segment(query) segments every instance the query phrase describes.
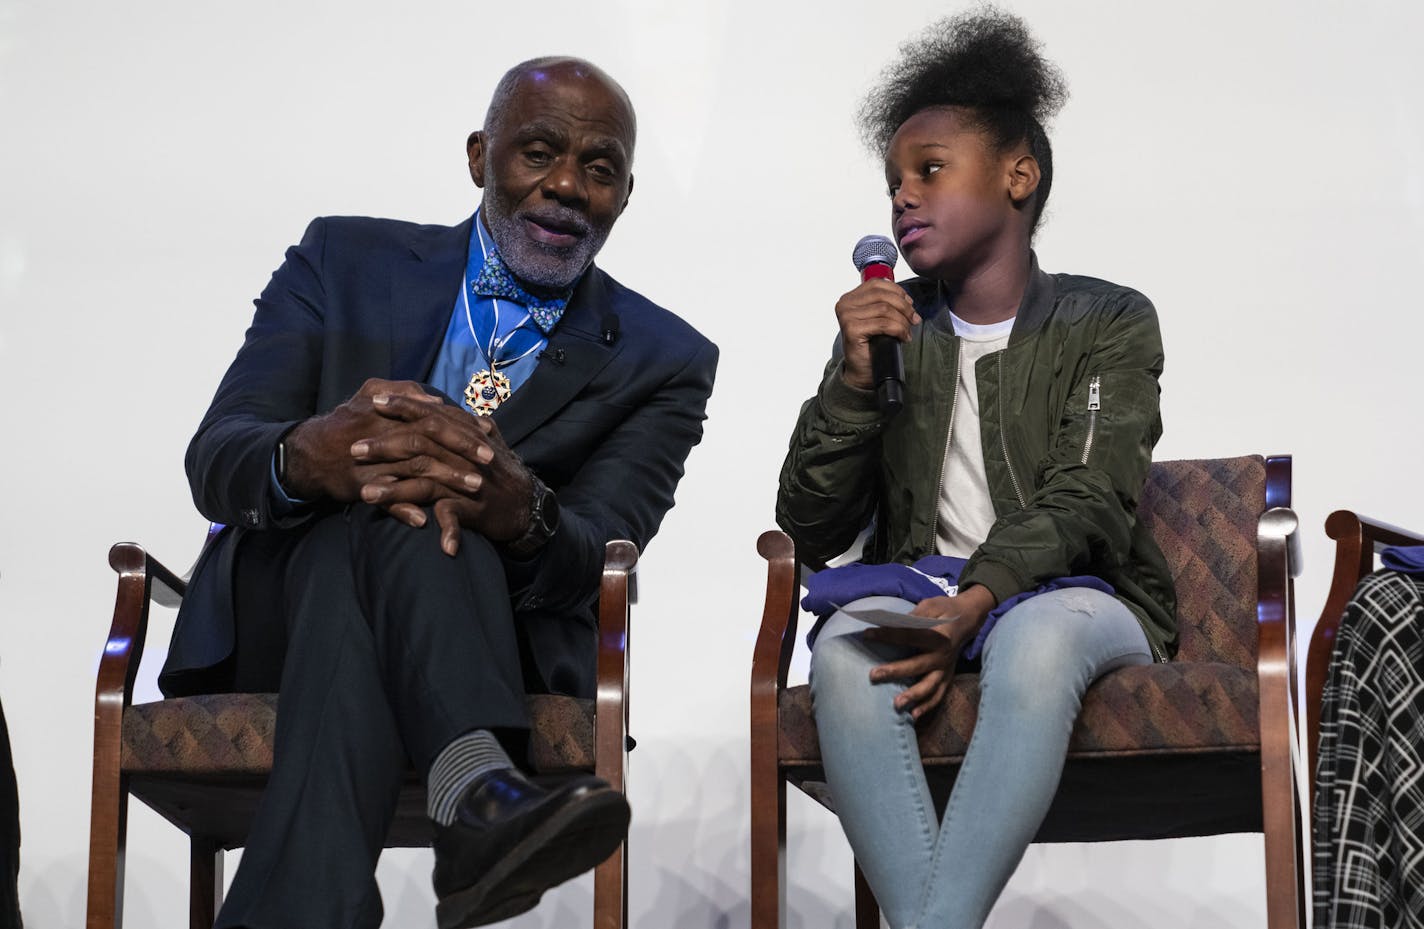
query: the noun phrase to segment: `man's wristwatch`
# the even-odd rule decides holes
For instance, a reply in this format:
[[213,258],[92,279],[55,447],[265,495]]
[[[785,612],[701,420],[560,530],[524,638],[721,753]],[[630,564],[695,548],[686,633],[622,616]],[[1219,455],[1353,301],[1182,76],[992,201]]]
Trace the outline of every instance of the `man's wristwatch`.
[[559,506],[556,495],[537,476],[531,475],[531,490],[530,523],[523,535],[505,545],[506,553],[521,560],[531,558],[541,550],[553,536],[559,524]]

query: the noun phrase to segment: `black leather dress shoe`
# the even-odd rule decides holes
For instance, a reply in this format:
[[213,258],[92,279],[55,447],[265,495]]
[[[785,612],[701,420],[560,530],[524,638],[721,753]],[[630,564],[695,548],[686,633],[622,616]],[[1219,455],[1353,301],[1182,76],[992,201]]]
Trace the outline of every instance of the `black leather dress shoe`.
[[626,837],[631,810],[623,796],[598,777],[579,776],[553,789],[542,788],[501,769],[479,777],[465,792],[456,809],[456,819],[449,827],[435,826],[433,883],[438,900],[436,913],[439,929],[466,929],[507,919],[535,907],[544,891],[598,865],[614,852]]

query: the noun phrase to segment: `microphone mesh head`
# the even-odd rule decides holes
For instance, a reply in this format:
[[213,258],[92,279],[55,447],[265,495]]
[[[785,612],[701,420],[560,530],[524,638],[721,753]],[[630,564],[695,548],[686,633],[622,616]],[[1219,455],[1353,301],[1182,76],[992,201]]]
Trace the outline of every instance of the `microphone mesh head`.
[[852,258],[857,271],[862,271],[870,264],[881,263],[893,268],[896,264],[898,257],[897,249],[891,239],[882,235],[867,235],[859,240],[854,247]]

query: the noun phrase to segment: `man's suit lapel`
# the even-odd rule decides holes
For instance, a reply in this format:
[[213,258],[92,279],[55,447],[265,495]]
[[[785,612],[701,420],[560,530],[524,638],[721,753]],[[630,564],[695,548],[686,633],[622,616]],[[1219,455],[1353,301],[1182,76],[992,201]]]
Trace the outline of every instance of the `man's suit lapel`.
[[566,404],[621,350],[622,342],[616,336],[610,346],[601,336],[604,315],[617,309],[611,303],[606,276],[594,266],[584,275],[540,358],[540,362],[528,380],[492,415],[505,441],[512,446],[519,442]]
[[390,326],[389,376],[396,380],[426,381],[442,344],[461,285],[468,254],[471,219],[455,227],[431,232],[422,228],[410,241],[410,253],[404,261],[397,262],[391,273],[389,322]]

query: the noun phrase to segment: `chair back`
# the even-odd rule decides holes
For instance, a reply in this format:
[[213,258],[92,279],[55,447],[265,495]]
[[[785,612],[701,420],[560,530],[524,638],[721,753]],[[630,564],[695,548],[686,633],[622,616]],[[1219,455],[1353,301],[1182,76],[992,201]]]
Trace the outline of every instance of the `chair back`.
[[1258,596],[1257,523],[1266,506],[1266,462],[1260,456],[1154,462],[1137,512],[1164,554],[1176,587],[1180,638],[1177,661],[1225,663],[1252,670],[1256,665],[1258,636],[1255,609]]

